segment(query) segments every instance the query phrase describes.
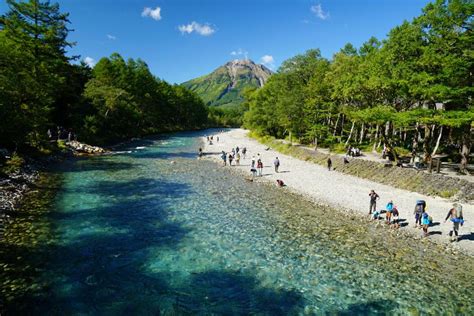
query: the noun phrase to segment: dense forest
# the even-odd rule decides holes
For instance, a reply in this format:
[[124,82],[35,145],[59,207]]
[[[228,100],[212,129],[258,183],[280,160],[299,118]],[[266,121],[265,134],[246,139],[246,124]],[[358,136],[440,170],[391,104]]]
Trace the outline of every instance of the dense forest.
[[131,59],[126,61],[118,54],[114,54],[108,58],[102,58],[92,70],[85,62],[78,63],[78,57],[68,55],[67,50],[75,44],[67,40],[70,22],[67,13],[62,13],[58,5],[47,1],[31,0],[22,2],[7,0],[9,11],[0,18],[0,147],[22,150],[34,148],[41,149],[49,146],[48,138],[56,138],[59,130],[73,132],[79,140],[96,144],[105,144],[125,139],[159,132],[200,128],[208,123],[208,110],[199,97],[181,86],[168,84],[152,75],[144,61]]
[[467,165],[471,148],[471,130],[474,117],[473,98],[474,47],[473,26],[474,1],[466,0],[439,0],[424,7],[421,15],[392,29],[384,41],[371,38],[357,49],[349,43],[329,60],[322,57],[320,51],[316,49],[286,60],[263,88],[247,93],[246,104],[248,108],[244,118],[244,125],[261,135],[268,135],[279,138],[289,137],[300,141],[339,150],[351,145],[374,151],[383,145],[397,157],[401,154],[420,155],[427,162],[437,153],[442,152],[452,155],[452,159],[461,163],[462,171]]

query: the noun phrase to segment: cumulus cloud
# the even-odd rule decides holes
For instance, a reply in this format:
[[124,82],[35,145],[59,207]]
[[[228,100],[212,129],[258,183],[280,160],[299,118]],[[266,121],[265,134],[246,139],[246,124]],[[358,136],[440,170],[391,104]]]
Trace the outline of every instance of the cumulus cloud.
[[84,58],[84,62],[90,67],[93,68],[95,66],[96,62],[92,57],[87,56],[87,57]]
[[211,25],[207,24],[201,24],[197,22],[194,21],[186,25],[179,25],[178,27],[179,31],[183,34],[188,33],[186,34],[190,34],[194,32],[200,35],[204,36],[208,36],[212,35],[215,31],[215,30]]
[[108,34],[106,35],[109,40],[116,40],[117,38],[118,37]]
[[142,12],[141,15],[143,17],[149,17],[155,20],[161,20],[161,8],[159,7],[155,7],[157,8],[153,9],[149,7],[145,7]]
[[244,59],[248,59],[248,53],[247,51],[240,48],[238,50],[234,51],[233,51],[229,54],[232,56],[237,56],[235,57],[242,56],[244,57]]
[[261,57],[260,62],[264,65],[271,69],[275,68],[274,67],[274,60],[273,56],[269,55],[265,55]]
[[324,10],[322,8],[321,4],[319,4],[311,6],[310,10],[320,19],[325,20],[328,18],[329,18],[329,12],[324,12]]

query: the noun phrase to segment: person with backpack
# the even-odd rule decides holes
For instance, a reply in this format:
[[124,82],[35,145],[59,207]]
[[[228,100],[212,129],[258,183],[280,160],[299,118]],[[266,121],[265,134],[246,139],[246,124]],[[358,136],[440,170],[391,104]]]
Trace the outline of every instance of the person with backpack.
[[[458,236],[459,226],[462,226],[464,223],[462,208],[462,204],[454,203],[452,208],[449,210],[444,222],[446,222],[449,218],[452,223],[452,229],[449,233],[451,243],[453,241],[458,241]],[[455,236],[453,237],[453,232]]]
[[274,164],[275,172],[278,173],[278,171],[280,164],[280,162],[277,156],[274,161]]
[[386,206],[386,224],[391,224],[392,214],[392,213],[394,206],[393,202],[392,200],[388,202]]
[[394,206],[392,212],[392,228],[394,228],[396,229],[400,227],[399,218],[399,212],[396,206]]
[[421,216],[421,223],[423,230],[423,236],[426,237],[428,236],[428,228],[430,224],[430,219],[428,213],[425,211],[424,211]]
[[426,207],[426,202],[423,200],[418,200],[416,203],[415,210],[414,208],[415,222],[415,228],[422,228],[422,215],[425,211]]

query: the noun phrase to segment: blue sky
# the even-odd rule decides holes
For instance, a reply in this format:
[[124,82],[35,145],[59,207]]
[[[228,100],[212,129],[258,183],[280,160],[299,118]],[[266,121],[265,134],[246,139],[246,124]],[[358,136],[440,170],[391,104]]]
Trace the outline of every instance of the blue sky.
[[[420,14],[428,0],[332,0],[320,1],[298,0],[102,0],[64,0],[58,1],[62,11],[69,12],[73,31],[68,38],[78,44],[69,52],[93,62],[116,51],[126,58],[142,58],[156,76],[173,83],[179,83],[208,73],[229,60],[247,57],[259,63],[263,62],[275,70],[286,59],[312,48],[320,48],[323,56],[329,58],[349,41],[358,47],[372,36],[383,39],[391,28]],[[0,2],[0,13],[6,12],[6,3]]]

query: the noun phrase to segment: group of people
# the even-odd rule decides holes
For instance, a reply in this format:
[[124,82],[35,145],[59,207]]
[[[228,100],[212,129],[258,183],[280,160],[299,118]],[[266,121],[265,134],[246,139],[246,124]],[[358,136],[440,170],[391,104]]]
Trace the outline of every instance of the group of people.
[[[413,214],[415,218],[415,228],[423,229],[423,236],[426,237],[429,235],[428,230],[433,223],[433,218],[426,212],[426,202],[423,200],[417,200]],[[452,228],[449,233],[450,241],[458,241],[459,229],[464,223],[462,208],[462,205],[458,203],[454,203],[451,209],[449,210],[444,222],[449,220],[452,224]],[[400,224],[399,211],[391,199],[387,204],[385,210],[385,222],[393,228],[399,228]],[[372,189],[369,194],[370,201],[369,214],[373,220],[377,220],[381,218],[382,210],[377,210],[376,205],[378,199],[380,199],[379,195]]]
[[240,160],[241,158],[245,159],[247,151],[246,147],[243,147],[241,151],[238,146],[234,148],[232,148],[232,150],[228,154],[224,151],[221,152],[221,158],[223,162],[223,165],[226,166],[228,161],[230,166],[232,166],[232,162],[235,161],[236,165],[240,165]]
[[[214,136],[212,135],[210,136],[206,136],[207,142],[210,144],[208,145],[212,145],[214,140]],[[216,136],[216,141],[219,142],[219,136]]]
[[68,142],[74,141],[72,140],[77,140],[77,135],[71,130],[73,129],[66,129],[60,126],[57,126],[55,134],[52,130],[53,129],[48,129],[47,132],[48,139],[51,141],[55,141],[66,140],[66,138]]
[[357,157],[361,156],[361,151],[360,149],[356,147],[348,146],[347,149],[346,155],[349,156],[353,157]]

